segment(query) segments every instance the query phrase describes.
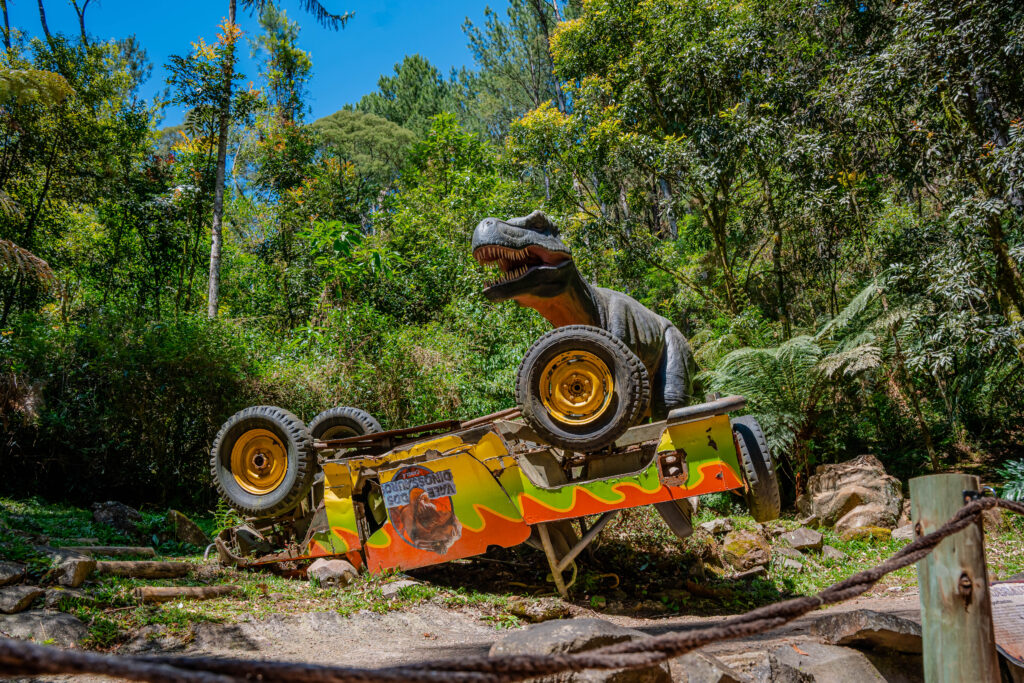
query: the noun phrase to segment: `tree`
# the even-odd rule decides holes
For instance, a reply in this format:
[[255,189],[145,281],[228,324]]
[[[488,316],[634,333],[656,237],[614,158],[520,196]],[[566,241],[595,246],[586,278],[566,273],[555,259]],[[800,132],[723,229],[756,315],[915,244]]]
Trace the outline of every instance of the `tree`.
[[355,106],[357,110],[377,115],[410,130],[422,138],[426,136],[433,116],[451,110],[450,99],[450,89],[438,70],[425,57],[415,54],[404,57],[401,63],[395,64],[393,76],[381,75],[378,81],[378,91],[364,96]]
[[[212,318],[217,316],[219,308],[220,272],[222,245],[222,230],[228,137],[231,120],[232,86],[234,80],[235,44],[239,32],[236,25],[236,0],[229,0],[228,15],[224,30],[228,39],[224,42],[226,50],[222,64],[222,76],[218,112],[217,157],[214,193],[208,299],[207,314]],[[351,17],[351,13],[331,14],[318,0],[302,0],[303,9],[312,14],[321,25],[336,30],[343,27]],[[243,8],[262,13],[271,3],[267,0],[242,0]]]

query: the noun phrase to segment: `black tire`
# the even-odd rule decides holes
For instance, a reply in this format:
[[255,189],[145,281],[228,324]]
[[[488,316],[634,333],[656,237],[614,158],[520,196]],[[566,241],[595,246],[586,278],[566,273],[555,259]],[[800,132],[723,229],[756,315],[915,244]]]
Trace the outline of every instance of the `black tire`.
[[781,499],[778,478],[763,431],[755,418],[748,416],[731,419],[732,428],[747,482],[748,488],[744,495],[748,508],[755,521],[761,523],[777,519],[781,510]]
[[[211,453],[211,472],[218,491],[229,504],[244,515],[262,518],[273,517],[290,511],[296,507],[309,492],[318,469],[317,458],[311,435],[301,420],[286,410],[271,406],[254,406],[238,412],[223,425],[214,442]],[[265,493],[255,493],[242,487],[232,469],[232,451],[242,436],[254,430],[265,430],[281,441],[276,444],[284,450],[285,472],[279,484]]]
[[692,520],[693,508],[690,502],[687,498],[686,500],[671,500],[654,504],[654,506],[671,531],[682,541],[693,534]]
[[[600,328],[573,324],[550,331],[537,340],[528,351],[519,367],[516,383],[516,400],[526,422],[537,434],[549,444],[576,452],[592,452],[610,445],[642,417],[650,401],[650,384],[647,370],[639,359],[622,341]],[[541,399],[541,388],[547,366],[560,355],[569,352],[590,353],[604,363],[611,377],[613,386],[610,397],[598,414],[585,424],[576,424],[552,414]]]
[[372,415],[358,408],[342,406],[328,409],[317,415],[309,425],[309,431],[314,440],[320,441],[366,435],[382,431],[382,427]]

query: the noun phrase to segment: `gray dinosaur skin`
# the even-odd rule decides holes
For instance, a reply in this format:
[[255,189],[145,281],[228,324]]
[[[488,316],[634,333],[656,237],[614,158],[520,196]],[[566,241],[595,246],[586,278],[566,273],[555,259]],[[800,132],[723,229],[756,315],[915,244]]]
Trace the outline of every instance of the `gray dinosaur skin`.
[[491,247],[517,250],[510,258],[509,272],[514,271],[514,265],[524,264],[529,269],[518,278],[485,287],[484,294],[492,303],[512,299],[539,312],[557,327],[572,324],[592,325],[603,328],[624,342],[639,358],[647,368],[652,386],[651,416],[655,420],[663,419],[671,409],[688,405],[692,395],[692,382],[695,369],[692,352],[687,340],[669,320],[651,311],[628,295],[586,283],[577,270],[569,249],[559,237],[557,228],[542,212],[536,211],[528,216],[503,221],[494,217],[485,218],[475,229],[472,240],[473,255],[482,263],[495,261]]

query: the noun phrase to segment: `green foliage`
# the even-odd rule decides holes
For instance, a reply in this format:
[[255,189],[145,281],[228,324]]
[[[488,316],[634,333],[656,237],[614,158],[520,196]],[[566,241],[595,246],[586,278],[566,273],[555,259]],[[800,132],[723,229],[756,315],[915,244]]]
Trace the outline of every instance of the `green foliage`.
[[998,471],[1004,481],[1003,486],[1000,492],[1001,497],[1011,500],[1019,501],[1024,500],[1024,461],[1012,461],[1007,463]]
[[421,137],[426,135],[430,127],[430,118],[449,110],[449,86],[440,73],[427,59],[418,54],[408,55],[399,63],[395,64],[393,76],[381,75],[378,81],[378,91],[364,96],[356,106],[357,110],[376,115],[411,131]]

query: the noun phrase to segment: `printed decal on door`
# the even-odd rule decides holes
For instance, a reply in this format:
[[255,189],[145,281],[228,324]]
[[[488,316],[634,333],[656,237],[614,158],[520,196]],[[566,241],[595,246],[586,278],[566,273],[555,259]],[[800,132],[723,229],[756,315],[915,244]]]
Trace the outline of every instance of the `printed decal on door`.
[[455,514],[451,497],[457,493],[451,469],[435,472],[419,464],[400,468],[391,480],[382,484],[382,491],[389,516],[401,539],[415,548],[443,555],[462,535],[462,525]]

